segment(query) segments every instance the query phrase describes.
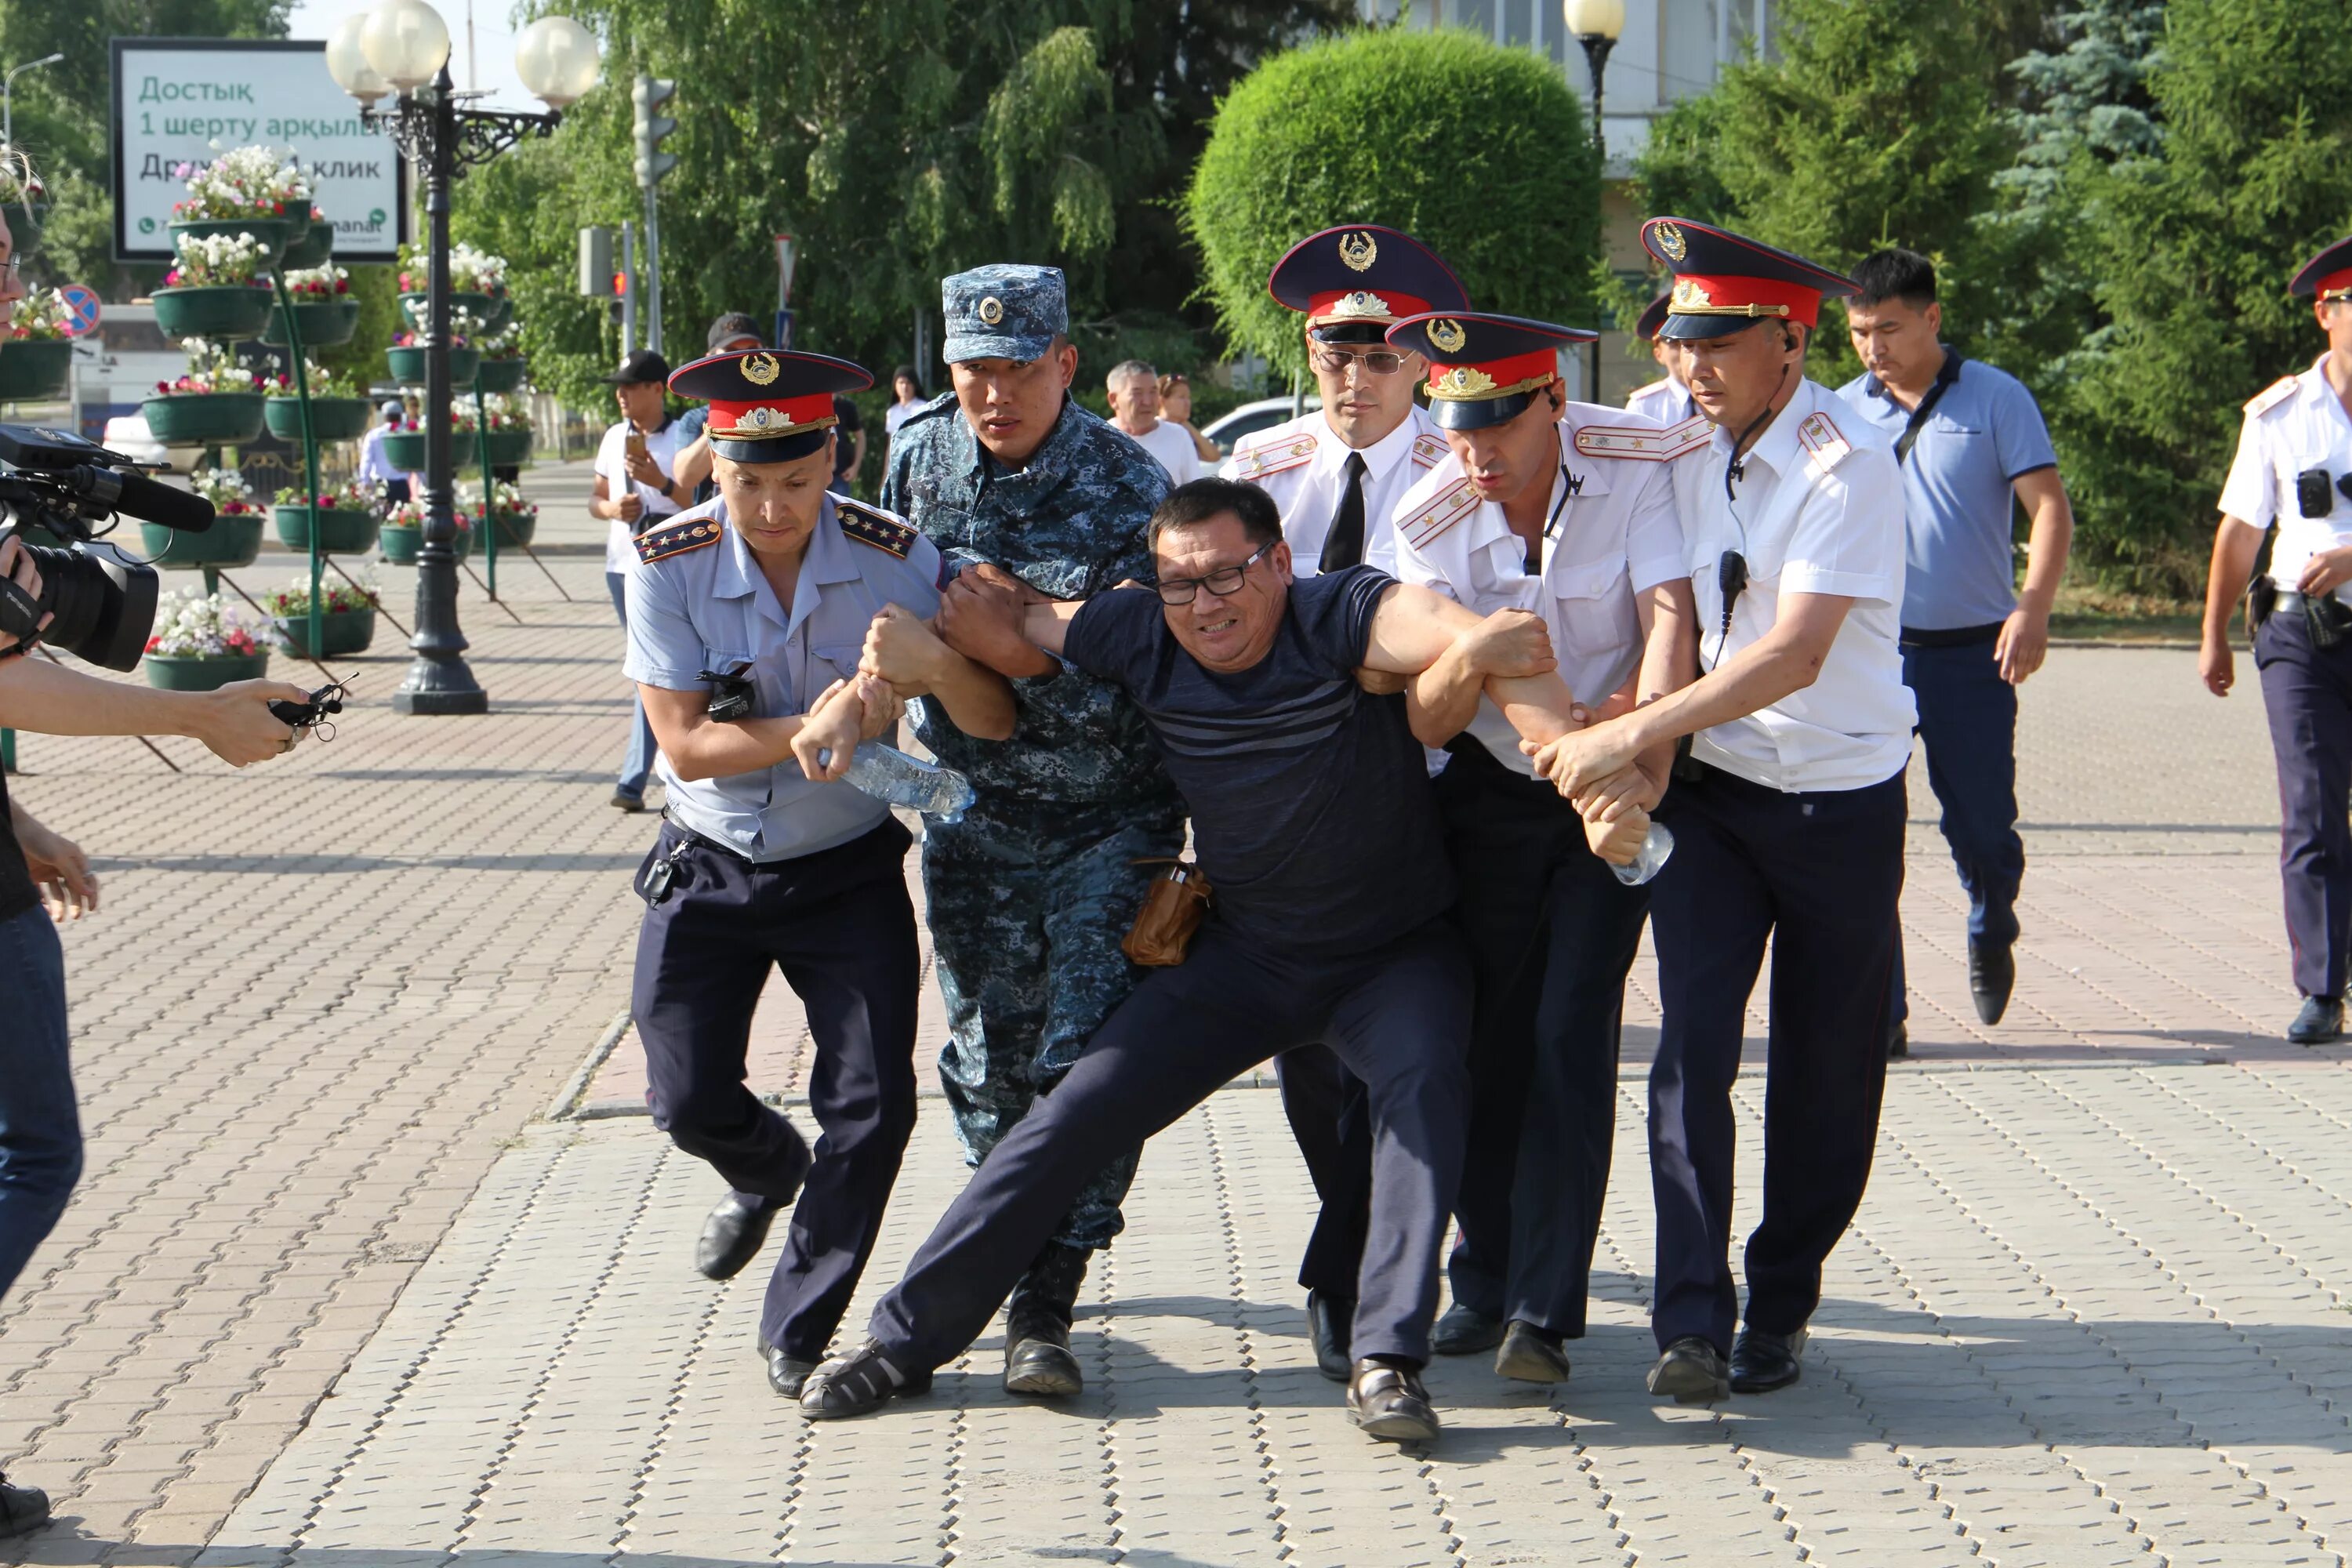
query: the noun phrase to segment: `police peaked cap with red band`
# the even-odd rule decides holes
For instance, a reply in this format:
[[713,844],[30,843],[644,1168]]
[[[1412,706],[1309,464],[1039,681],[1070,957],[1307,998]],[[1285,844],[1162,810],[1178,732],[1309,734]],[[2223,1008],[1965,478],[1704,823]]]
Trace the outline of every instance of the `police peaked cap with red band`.
[[1729,335],[1767,318],[1811,327],[1817,325],[1820,303],[1824,297],[1848,297],[1858,290],[1851,279],[1801,258],[1708,225],[1676,217],[1657,217],[1645,222],[1641,234],[1645,247],[1675,274],[1659,336],[1671,340],[1704,339]]
[[1513,316],[1464,311],[1440,311],[1413,316],[1390,326],[1385,339],[1395,347],[1420,353],[1432,362],[1427,389],[1432,420],[1444,429],[1474,430],[1505,423],[1527,408],[1540,390],[1559,379],[1558,355],[1563,346],[1595,342],[1599,333]]
[[1299,241],[1276,263],[1268,278],[1268,293],[1286,308],[1306,314],[1312,335],[1322,341],[1376,342],[1391,323],[1423,311],[1467,309],[1467,292],[1444,260],[1405,233],[1382,226],[1365,224],[1327,229]]
[[710,355],[682,367],[668,378],[670,391],[709,403],[707,434],[714,454],[740,463],[790,462],[820,450],[835,421],[834,395],[863,391],[874,384],[872,375],[856,363],[818,354],[762,349]]
[[2290,296],[2297,298],[2316,298],[2322,303],[2352,297],[2352,238],[2347,238],[2324,248],[2299,270],[2290,285]]
[[1671,291],[1659,293],[1643,310],[1635,324],[1634,335],[1644,342],[1655,341],[1668,313]]

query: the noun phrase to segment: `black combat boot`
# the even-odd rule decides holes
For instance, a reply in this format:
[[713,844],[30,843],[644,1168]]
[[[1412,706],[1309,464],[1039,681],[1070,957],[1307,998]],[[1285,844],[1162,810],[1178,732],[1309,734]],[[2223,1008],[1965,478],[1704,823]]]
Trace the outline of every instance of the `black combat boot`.
[[1088,1252],[1059,1243],[1049,1243],[1016,1284],[1007,1302],[1003,1386],[1008,1393],[1045,1397],[1072,1397],[1083,1390],[1081,1367],[1069,1349],[1069,1336],[1077,1294],[1087,1267]]

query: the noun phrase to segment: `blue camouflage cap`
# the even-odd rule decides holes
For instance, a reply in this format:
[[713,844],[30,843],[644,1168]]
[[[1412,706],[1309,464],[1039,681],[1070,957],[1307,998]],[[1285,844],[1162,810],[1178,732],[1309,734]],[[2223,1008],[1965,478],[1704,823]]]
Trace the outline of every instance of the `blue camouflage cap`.
[[1059,268],[1022,264],[1000,264],[971,269],[942,279],[942,298],[946,329],[942,357],[950,363],[983,359],[1035,360],[1047,353],[1056,336],[1067,333],[1068,319],[1065,276]]

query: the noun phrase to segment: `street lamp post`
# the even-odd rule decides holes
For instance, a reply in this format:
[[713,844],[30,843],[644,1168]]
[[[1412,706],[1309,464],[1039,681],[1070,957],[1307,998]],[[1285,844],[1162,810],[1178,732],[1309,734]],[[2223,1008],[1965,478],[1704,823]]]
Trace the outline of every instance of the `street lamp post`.
[[[560,121],[561,110],[593,87],[598,72],[595,44],[584,27],[566,17],[546,17],[527,27],[517,42],[517,68],[527,88],[550,106],[544,114],[459,109],[448,68],[449,41],[446,25],[425,0],[382,0],[371,12],[347,18],[329,44],[327,63],[338,84],[360,102],[362,122],[384,129],[422,175],[428,225],[427,306],[425,323],[425,514],[418,559],[415,659],[392,700],[396,711],[419,714],[470,714],[487,711],[488,699],[462,657],[467,645],[457,618],[451,416],[449,225],[452,184],[469,167],[487,162],[528,136],[549,134]],[[390,110],[374,107],[386,91],[396,95]]]
[[0,146],[13,147],[13,84],[17,76],[63,60],[66,57],[60,52],[21,64],[8,70],[0,79]]
[[[1591,87],[1592,142],[1604,183],[1606,153],[1602,115],[1603,80],[1607,60],[1624,27],[1625,0],[1562,0],[1562,14],[1567,29],[1581,47],[1587,60]],[[1591,349],[1589,396],[1597,403],[1601,396],[1601,344],[1596,338]]]

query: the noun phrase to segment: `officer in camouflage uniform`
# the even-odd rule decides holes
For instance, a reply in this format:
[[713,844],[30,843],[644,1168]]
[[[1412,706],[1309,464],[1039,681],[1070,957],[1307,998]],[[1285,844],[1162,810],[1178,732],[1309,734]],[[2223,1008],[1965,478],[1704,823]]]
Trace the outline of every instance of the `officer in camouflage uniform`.
[[[976,1166],[1045,1091],[1053,1088],[1139,975],[1119,950],[1154,868],[1136,862],[1179,853],[1183,814],[1138,710],[1111,686],[1063,666],[1021,637],[1018,618],[958,614],[978,600],[971,587],[1079,600],[1153,574],[1145,525],[1169,487],[1163,468],[1138,445],[1067,398],[1077,358],[1068,341],[1064,275],[1051,268],[1007,265],[979,268],[944,279],[945,347],[955,388],[905,421],[893,441],[881,504],[916,524],[961,575],[942,609],[941,631],[964,652],[1013,677],[1017,725],[1009,742],[977,742],[957,729],[937,703],[920,703],[916,733],[941,762],[969,776],[978,798],[961,823],[929,823],[922,859],[929,921],[951,1036],[940,1062],[942,1084],[969,1160]],[[1089,1251],[1108,1246],[1123,1224],[1118,1208],[1137,1164],[1131,1151],[1089,1184],[1008,1300],[1004,1387],[1017,1394],[1074,1394],[1082,1385],[1067,1331]]]

